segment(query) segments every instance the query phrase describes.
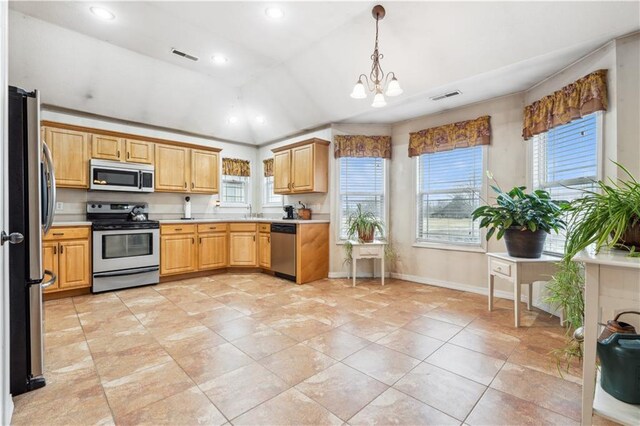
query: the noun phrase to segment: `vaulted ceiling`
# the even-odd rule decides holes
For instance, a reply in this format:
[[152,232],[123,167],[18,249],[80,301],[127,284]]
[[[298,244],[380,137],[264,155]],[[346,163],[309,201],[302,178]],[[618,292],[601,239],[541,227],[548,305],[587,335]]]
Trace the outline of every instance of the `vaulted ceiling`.
[[[612,39],[640,29],[640,2],[385,2],[387,16],[380,22],[380,50],[384,54],[383,69],[395,72],[405,91],[401,96],[387,99],[389,105],[378,110],[370,106],[371,100],[354,100],[348,96],[359,74],[368,73],[375,29],[371,2],[102,2],[11,2],[9,53],[10,83],[41,89],[44,104],[247,143],[260,144],[332,122],[390,123],[526,89]],[[112,21],[99,21],[88,9],[99,5],[116,14]],[[463,95],[441,101],[431,101],[429,97],[455,89],[461,90]],[[281,20],[268,19],[264,9],[275,4],[285,12]],[[172,47],[199,57],[197,63],[171,54]],[[210,59],[217,53],[229,58],[225,65],[217,65]],[[237,123],[228,123],[231,116],[238,117]],[[263,116],[266,122],[257,123],[256,116]]]

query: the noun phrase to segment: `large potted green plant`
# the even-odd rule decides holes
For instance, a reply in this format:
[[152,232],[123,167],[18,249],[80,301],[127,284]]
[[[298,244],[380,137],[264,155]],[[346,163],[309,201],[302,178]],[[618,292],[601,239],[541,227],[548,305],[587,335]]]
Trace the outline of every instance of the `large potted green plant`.
[[584,196],[571,202],[569,210],[567,237],[565,249],[565,260],[570,261],[575,255],[593,244],[596,252],[604,247],[625,249],[637,255],[640,250],[640,184],[629,171],[620,164],[616,163],[620,169],[624,171],[629,180],[610,181],[607,183],[603,181],[596,181],[596,190],[584,190]]
[[527,194],[525,186],[515,187],[508,192],[503,191],[499,186],[492,185],[491,188],[497,193],[495,206],[486,205],[479,207],[473,211],[472,216],[474,220],[481,219],[479,226],[487,228],[486,239],[489,240],[495,233],[498,240],[504,236],[508,254],[515,257],[536,258],[541,256],[547,234],[553,231],[557,232],[566,227],[562,217],[565,206],[564,202],[552,200],[549,193],[544,190],[536,190]]
[[348,239],[352,239],[357,236],[358,240],[362,242],[373,242],[376,232],[382,236],[384,233],[384,223],[371,211],[364,210],[361,204],[357,204],[356,210],[348,216],[346,223],[347,229],[347,235]]

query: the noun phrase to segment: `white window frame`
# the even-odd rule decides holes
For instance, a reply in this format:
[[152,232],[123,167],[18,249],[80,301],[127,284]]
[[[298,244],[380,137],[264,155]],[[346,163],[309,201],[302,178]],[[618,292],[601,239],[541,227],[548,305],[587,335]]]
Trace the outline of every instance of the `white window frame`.
[[[419,212],[418,200],[419,186],[418,176],[419,160],[420,156],[416,156],[412,158],[413,201],[413,206],[412,229],[414,242],[411,246],[419,248],[426,248],[446,250],[476,252],[487,253],[486,229],[480,227],[480,239],[479,243],[471,243],[467,244],[458,242],[435,242],[418,240],[418,224]],[[487,200],[487,182],[486,171],[489,170],[488,151],[488,146],[483,144],[482,149],[482,180],[480,188],[480,196],[481,200]]]
[[[596,160],[597,164],[596,171],[596,180],[602,180],[604,175],[604,114],[601,110],[594,113],[596,118]],[[534,186],[533,162],[534,160],[534,144],[532,139],[525,141],[527,144],[527,188],[533,190]],[[553,256],[559,256],[563,255],[556,252],[552,252],[545,249],[542,253]],[[599,191],[597,187],[595,191]]]
[[225,183],[225,177],[237,177],[239,176],[225,175],[221,175],[220,196],[220,207],[241,207],[245,208],[251,205],[252,188],[251,187],[251,177],[242,177],[247,179],[245,187],[245,195],[246,203],[236,202],[225,202],[223,196],[224,187]]
[[278,196],[280,201],[277,202],[269,201],[270,194],[268,192],[268,182],[270,178],[272,184],[271,189],[273,190],[275,183],[275,178],[272,174],[272,176],[263,176],[262,195],[262,205],[265,207],[280,207],[284,205],[284,196],[281,194],[277,194],[273,193],[273,195]]
[[[335,182],[335,193],[334,200],[336,221],[337,225],[335,228],[336,241],[339,246],[348,241],[342,237],[341,228],[342,219],[341,196],[340,189],[341,185],[340,176],[340,158],[334,160],[334,172],[336,177]],[[383,164],[384,202],[383,209],[385,217],[383,217],[385,233],[380,239],[386,241],[389,237],[390,218],[389,205],[389,167],[390,159],[383,158]]]

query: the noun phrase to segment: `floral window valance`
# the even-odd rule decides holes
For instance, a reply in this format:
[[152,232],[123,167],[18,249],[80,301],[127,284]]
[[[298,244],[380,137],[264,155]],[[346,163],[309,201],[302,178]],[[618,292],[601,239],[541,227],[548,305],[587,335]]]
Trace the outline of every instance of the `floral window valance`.
[[271,158],[263,160],[263,163],[264,177],[270,177],[274,175],[274,169],[273,171],[274,165],[274,158]]
[[391,140],[391,136],[376,136],[354,135],[337,135],[334,139],[335,143],[334,154],[335,158],[348,157],[354,157],[385,158],[390,159],[392,153]]
[[490,116],[483,116],[472,120],[463,121],[410,133],[409,150],[409,156],[412,157],[427,153],[432,153],[456,149],[490,144]]
[[523,139],[528,139],[537,134],[545,132],[552,128],[566,123],[596,111],[607,109],[607,70],[602,69],[589,74],[551,94],[529,105],[524,108]]
[[250,176],[250,162],[246,160],[237,159],[229,158],[222,158],[222,175],[239,176],[247,177]]

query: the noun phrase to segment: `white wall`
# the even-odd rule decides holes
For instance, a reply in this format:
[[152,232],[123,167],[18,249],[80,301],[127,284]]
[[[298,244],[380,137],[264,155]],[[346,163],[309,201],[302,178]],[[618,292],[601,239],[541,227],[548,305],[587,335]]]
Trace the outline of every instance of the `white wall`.
[[640,178],[640,32],[630,36],[616,40],[616,87],[621,88],[616,92],[617,130],[618,149],[617,154],[618,161],[625,165],[636,178]]
[[[86,116],[76,115],[72,113],[55,111],[45,109],[42,114],[42,119],[100,129],[110,130],[195,144],[207,147],[214,147],[222,149],[220,157],[238,158],[250,161],[251,165],[252,185],[251,192],[253,196],[255,186],[253,181],[258,174],[262,175],[262,163],[258,164],[256,160],[257,151],[255,146],[231,143],[187,135],[181,133],[168,131]],[[57,220],[84,220],[86,201],[144,201],[149,203],[151,216],[157,218],[178,218],[182,216],[184,198],[187,194],[163,193],[139,194],[90,191],[78,189],[59,189],[58,194],[58,201],[63,203],[63,210],[56,211]],[[192,205],[192,213],[194,217],[205,215],[246,214],[247,208],[216,206],[219,195],[189,194]]]

